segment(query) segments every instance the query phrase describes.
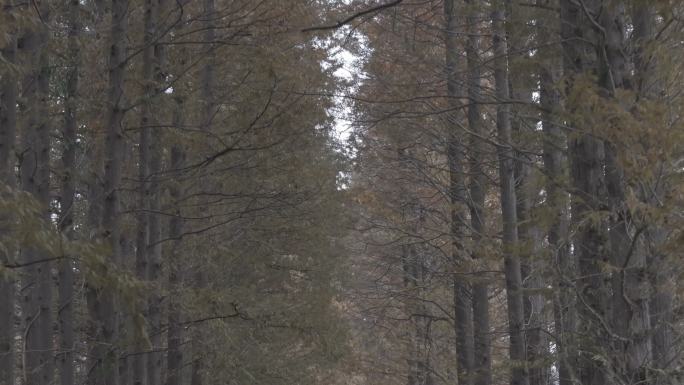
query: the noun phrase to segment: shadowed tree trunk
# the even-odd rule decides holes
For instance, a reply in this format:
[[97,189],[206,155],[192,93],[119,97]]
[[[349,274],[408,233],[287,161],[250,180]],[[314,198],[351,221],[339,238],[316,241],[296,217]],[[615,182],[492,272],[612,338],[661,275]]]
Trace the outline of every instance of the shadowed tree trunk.
[[[473,376],[473,340],[472,307],[468,285],[461,273],[466,273],[465,269],[468,265],[463,241],[464,237],[466,191],[463,159],[464,155],[463,147],[456,128],[456,112],[449,117],[447,157],[448,157],[450,180],[449,194],[451,202],[451,224],[452,260],[455,271],[452,278],[453,282],[453,293],[455,317],[454,321],[455,325],[458,380],[459,384],[466,385],[472,384]],[[456,0],[446,0],[445,5],[446,32],[445,36],[446,48],[447,90],[450,104],[455,110],[460,105],[458,98],[462,97],[463,90],[457,78],[458,66],[458,44],[459,24],[457,16]]]
[[[16,126],[17,84],[17,76],[12,67],[16,62],[17,41],[16,36],[16,26],[12,24],[8,28],[4,46],[0,50],[0,54],[6,62],[5,69],[0,76],[0,182],[4,185],[0,195],[10,194],[12,189],[16,188],[15,157]],[[15,325],[15,277],[11,274],[1,274],[0,279],[0,308],[0,336],[0,384],[14,385],[15,373],[15,351],[14,347]],[[0,253],[0,262],[3,266],[8,264],[14,260],[14,250],[6,249]],[[13,16],[14,0],[4,0],[2,11],[8,19]],[[2,218],[3,223],[9,218]]]
[[[181,348],[182,337],[180,292],[183,281],[183,273],[181,263],[181,245],[184,223],[179,201],[181,197],[183,182],[181,170],[185,161],[185,153],[182,142],[173,145],[170,156],[170,170],[177,176],[176,181],[172,182],[170,193],[175,211],[169,222],[169,236],[171,243],[168,260],[168,276],[169,286],[168,309],[168,326],[167,343],[168,349],[166,370],[167,374],[165,385],[180,385],[182,378],[182,368],[183,354]],[[184,97],[181,90],[176,97],[176,108],[174,112],[174,127],[183,127],[184,121]]]
[[482,168],[482,164],[486,156],[485,143],[479,136],[484,136],[484,130],[480,106],[482,82],[481,76],[480,47],[480,32],[479,25],[482,21],[482,14],[478,3],[468,0],[466,4],[467,39],[466,44],[467,69],[466,80],[468,103],[467,123],[470,131],[469,156],[469,169],[470,177],[469,188],[470,196],[468,202],[470,213],[470,221],[472,244],[471,256],[474,262],[475,276],[472,286],[473,327],[474,353],[473,368],[475,385],[490,385],[492,381],[491,362],[491,335],[489,315],[489,288],[488,279],[485,273],[478,273],[477,270],[487,270],[479,252],[485,231],[485,201],[487,178]]
[[[613,295],[612,300],[613,326],[618,337],[614,344],[614,370],[620,376],[619,381],[630,384],[647,383],[651,354],[651,330],[649,308],[649,284],[646,272],[646,262],[645,253],[641,244],[641,236],[632,223],[631,213],[626,201],[627,185],[616,146],[610,139],[605,142],[606,162],[606,183],[611,213],[609,225],[610,229],[611,263],[614,269],[612,280]],[[624,16],[625,12],[624,2],[605,2],[599,20],[602,30],[602,38],[599,55],[601,64],[599,80],[601,87],[605,89],[608,96],[615,97],[618,90],[626,87],[627,65]]]
[[605,155],[603,142],[592,134],[581,117],[589,117],[584,113],[575,111],[583,100],[581,92],[587,89],[586,76],[596,72],[596,52],[592,42],[598,41],[592,23],[598,11],[597,0],[586,1],[581,4],[570,0],[561,0],[561,16],[564,69],[569,99],[566,105],[568,112],[576,114],[578,120],[572,123],[576,126],[569,144],[573,198],[571,215],[577,228],[573,246],[578,268],[579,278],[574,283],[577,295],[578,336],[583,336],[577,346],[580,352],[577,363],[579,382],[588,385],[607,385],[606,347],[610,346],[610,339],[606,335],[606,324],[609,320],[607,276],[601,267],[608,263],[607,253],[603,253],[607,243],[605,220],[590,216],[599,211],[605,191],[604,165]]
[[[168,303],[167,359],[165,385],[180,385],[183,379],[182,322],[181,302],[180,297],[184,278],[182,262],[182,237],[184,229],[183,211],[181,207],[181,201],[184,185],[184,174],[182,170],[186,160],[186,152],[182,137],[171,146],[169,164],[170,174],[175,177],[169,188],[173,214],[169,221],[169,235],[170,243],[166,260],[168,268],[168,284],[169,288]],[[186,90],[179,86],[173,93],[175,106],[173,113],[172,126],[180,132],[185,125],[186,103]],[[187,63],[187,50],[181,45],[178,51],[178,67],[173,71],[181,77]],[[182,16],[176,29],[180,34],[184,29],[186,21],[186,16]],[[188,1],[184,1],[180,5],[185,5]]]
[[[649,303],[651,334],[651,364],[653,369],[651,382],[656,385],[668,385],[674,383],[672,373],[674,367],[676,355],[674,344],[675,339],[672,327],[675,321],[673,310],[673,296],[671,292],[674,278],[662,249],[667,236],[666,231],[656,224],[645,230],[645,261],[651,281],[651,292]],[[639,98],[649,100],[659,97],[662,90],[661,81],[654,74],[657,69],[657,62],[654,54],[650,51],[656,38],[656,12],[653,5],[645,2],[635,2],[632,6],[632,20],[634,30],[632,36],[635,52],[634,60],[635,70],[635,79],[634,86]],[[660,176],[655,175],[650,183],[651,196],[642,197],[651,205],[658,206],[664,195],[665,188]]]
[[505,12],[501,2],[496,2],[492,14],[494,62],[494,74],[496,86],[496,97],[498,101],[496,122],[497,128],[500,186],[501,190],[501,204],[503,227],[503,249],[507,299],[509,338],[509,354],[511,361],[511,385],[529,385],[525,347],[523,291],[520,260],[517,254],[518,241],[516,200],[514,166],[514,152],[512,148],[510,106],[506,103],[509,99],[509,89],[507,56],[508,52],[505,27]]
[[529,38],[531,32],[527,26],[527,9],[511,2],[507,3],[509,19],[507,25],[510,71],[510,95],[517,103],[511,117],[511,128],[516,148],[515,152],[514,171],[516,186],[516,208],[518,220],[519,246],[524,293],[523,297],[525,326],[526,358],[528,365],[530,385],[543,385],[548,377],[548,368],[544,360],[548,354],[548,346],[543,329],[545,300],[541,292],[544,287],[543,277],[545,266],[540,255],[543,240],[537,219],[532,216],[540,192],[534,171],[537,161],[534,135],[538,121],[533,118],[535,111],[531,107],[534,102],[533,93],[537,86],[537,79],[531,64],[530,46],[532,42]]
[[[203,9],[204,29],[203,38],[208,48],[208,52],[200,76],[200,129],[207,134],[211,132],[214,115],[215,105],[213,87],[214,87],[215,75],[214,65],[215,61],[214,44],[216,38],[214,21],[216,11],[215,0],[203,0]],[[194,344],[193,348],[195,357],[193,359],[191,375],[191,385],[204,385],[204,350],[205,336],[201,328],[198,328],[194,340]],[[199,290],[205,289],[207,285],[207,280],[206,273],[202,266],[198,266],[195,277],[196,285]],[[206,193],[209,186],[205,179],[201,179],[199,184],[202,191]],[[200,216],[209,216],[207,207],[203,206],[199,208]]]
[[[161,314],[161,287],[160,283],[162,263],[162,236],[160,194],[160,181],[162,149],[163,140],[160,127],[167,123],[160,121],[158,113],[152,117],[151,122],[153,126],[151,133],[150,166],[150,187],[149,194],[150,202],[148,266],[147,279],[154,286],[148,302],[148,319],[150,327],[151,343],[153,351],[148,358],[148,366],[147,370],[148,378],[147,385],[160,385],[162,380],[162,366],[163,354],[158,351],[162,348],[161,339],[162,335]],[[165,110],[166,95],[162,88],[166,80],[163,74],[167,71],[165,41],[161,41],[154,45],[154,62],[153,75],[154,93],[159,96],[155,99],[156,110]],[[166,0],[152,0],[157,2],[156,11],[158,23],[162,21],[159,15],[166,15]],[[164,26],[160,25],[156,27],[155,35],[159,35],[160,31],[165,30]],[[165,39],[162,35],[157,39]]]
[[[576,355],[572,338],[576,325],[574,302],[574,293],[569,285],[571,277],[565,276],[575,269],[569,252],[568,241],[568,205],[567,194],[563,191],[566,187],[567,171],[565,152],[567,148],[567,138],[558,124],[555,116],[560,104],[560,94],[556,85],[559,78],[561,61],[553,59],[559,57],[560,51],[554,46],[550,45],[551,37],[559,34],[559,20],[555,12],[542,15],[537,18],[540,64],[539,69],[540,101],[543,138],[543,167],[546,180],[545,187],[547,194],[547,206],[551,220],[548,228],[547,237],[550,252],[555,291],[553,301],[554,324],[555,332],[556,363],[559,385],[571,385],[576,376],[574,372],[574,359]],[[555,6],[557,2],[546,0],[537,0],[538,6]]]
[[[49,69],[47,46],[49,37],[46,23],[49,17],[49,9],[46,2],[38,2],[34,5],[40,10],[43,22],[28,27],[22,39],[22,45],[26,55],[28,71],[23,81],[23,104],[22,113],[27,116],[26,123],[22,133],[21,161],[20,166],[22,189],[32,195],[40,206],[40,219],[44,226],[48,227],[50,198],[49,184],[50,172],[50,129],[48,117],[49,105]],[[52,382],[54,374],[52,308],[53,285],[50,262],[35,262],[48,259],[49,255],[37,247],[29,245],[22,249],[22,261],[28,264],[25,274],[23,298],[24,336],[23,378],[26,385],[38,385]],[[45,228],[36,232],[49,231]]]
[[[425,288],[429,285],[428,278],[428,272],[424,252],[420,246],[420,241],[410,239],[410,244],[402,245],[402,265],[404,276],[405,289],[408,295],[405,305],[411,324],[408,361],[409,365],[408,385],[432,385],[432,378],[429,353],[431,349],[430,326],[430,317],[429,310],[425,304],[424,299]],[[414,234],[418,234],[419,227],[423,225],[424,215],[422,209],[416,199],[408,205],[406,218],[408,222],[416,223],[410,231]]]
[[[67,74],[66,86],[63,135],[62,178],[60,209],[60,231],[71,241],[75,236],[74,226],[75,176],[77,172],[76,161],[77,139],[77,129],[78,83],[80,60],[80,51],[78,39],[81,27],[79,19],[80,5],[79,0],[71,0],[68,4],[68,21],[69,25],[68,40],[68,46],[70,62]],[[58,358],[60,385],[73,385],[75,380],[74,375],[75,342],[74,325],[74,268],[72,259],[67,258],[59,262],[59,285],[58,318],[60,337],[60,350]]]
[[[111,247],[108,262],[116,266],[121,261],[120,196],[119,192],[125,147],[123,133],[123,120],[125,109],[124,80],[126,72],[126,35],[128,20],[128,0],[111,0],[111,14],[110,45],[108,67],[108,109],[106,117],[106,134],[104,148],[105,159],[104,186],[101,204],[102,210],[102,239]],[[109,287],[95,287],[90,285],[88,295],[88,304],[94,323],[94,340],[91,346],[90,356],[92,361],[87,380],[88,385],[119,385],[118,321],[116,296]]]
[[[143,99],[141,107],[140,120],[140,130],[138,146],[138,204],[136,218],[136,242],[135,273],[137,278],[142,281],[147,280],[150,249],[150,242],[151,192],[152,184],[150,180],[151,169],[150,154],[154,145],[151,141],[153,100],[155,96],[154,77],[154,47],[158,18],[157,0],[144,0],[142,65]],[[142,385],[148,383],[147,363],[153,353],[142,354],[147,348],[143,338],[137,338],[133,349],[135,353],[132,357],[131,369],[133,385]],[[147,309],[147,297],[142,297],[136,307],[149,321],[149,309]],[[131,319],[131,330],[142,327],[147,327],[144,323]],[[152,335],[152,330],[148,330],[148,335]],[[155,347],[151,346],[149,350],[153,351]],[[136,314],[130,316],[136,318]]]

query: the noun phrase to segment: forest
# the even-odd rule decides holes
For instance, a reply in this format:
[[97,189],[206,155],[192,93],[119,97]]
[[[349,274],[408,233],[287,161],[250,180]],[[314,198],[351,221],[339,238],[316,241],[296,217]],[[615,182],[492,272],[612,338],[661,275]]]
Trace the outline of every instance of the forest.
[[684,1],[673,0],[0,0],[0,385],[679,385],[684,381],[684,115]]

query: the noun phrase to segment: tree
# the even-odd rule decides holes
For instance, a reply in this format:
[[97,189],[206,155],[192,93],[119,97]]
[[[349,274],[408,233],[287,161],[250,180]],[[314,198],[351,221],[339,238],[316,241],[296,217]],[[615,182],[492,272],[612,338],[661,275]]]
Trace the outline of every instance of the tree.
[[[465,146],[461,143],[454,122],[456,118],[455,113],[451,118],[454,126],[450,127],[448,134],[447,154],[450,180],[449,192],[451,208],[451,235],[453,239],[453,257],[455,273],[453,286],[454,306],[455,315],[454,320],[456,335],[456,350],[458,355],[457,366],[459,383],[466,384],[472,383],[475,366],[475,358],[473,334],[473,303],[469,296],[470,286],[464,278],[469,271],[468,266],[469,255],[465,252],[463,242],[464,234],[465,214],[462,206],[466,200],[465,174],[463,160]],[[458,46],[457,35],[459,34],[456,1],[445,1],[446,35],[445,33],[446,48],[447,95],[454,110],[459,107],[458,99],[463,92],[456,74],[459,69],[458,58]],[[468,40],[469,68],[471,68],[473,49],[472,45],[475,41]],[[468,122],[475,124],[477,120],[474,116],[477,112],[475,107],[470,106],[469,111],[469,118],[476,119]],[[479,91],[472,84],[468,83],[469,97]],[[471,183],[471,190],[480,188],[478,181]],[[473,200],[479,203],[477,191]],[[476,225],[474,231],[479,231]],[[475,221],[479,220],[478,216]]]

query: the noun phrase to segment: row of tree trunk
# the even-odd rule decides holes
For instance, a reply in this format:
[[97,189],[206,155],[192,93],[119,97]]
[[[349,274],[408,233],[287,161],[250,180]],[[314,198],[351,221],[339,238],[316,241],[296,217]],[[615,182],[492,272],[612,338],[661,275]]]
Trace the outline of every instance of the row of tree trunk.
[[[139,298],[133,309],[141,310],[150,326],[142,326],[139,312],[129,310],[113,285],[101,281],[115,275],[122,264],[121,184],[126,151],[122,124],[128,101],[124,90],[130,56],[127,31],[131,9],[128,0],[112,0],[109,4],[96,3],[97,23],[109,19],[105,122],[103,143],[92,145],[103,149],[103,158],[96,149],[91,154],[92,173],[87,193],[89,202],[88,219],[93,241],[107,244],[107,260],[93,267],[95,277],[86,281],[86,297],[90,319],[86,381],[90,384],[117,385],[126,381],[127,365],[130,361],[132,384],[179,384],[182,363],[180,313],[179,302],[172,301],[168,315],[168,374],[162,374],[162,337],[161,300],[158,286],[150,295]],[[11,189],[16,185],[14,153],[19,153],[20,188],[32,196],[36,205],[31,212],[43,227],[55,218],[50,217],[50,175],[51,131],[49,90],[51,73],[48,47],[51,35],[48,29],[50,4],[46,1],[33,2],[37,16],[29,23],[16,22],[35,10],[9,0],[3,6],[3,17],[8,23],[8,41],[1,54],[9,66],[2,76],[0,120],[3,200],[18,199]],[[11,271],[0,279],[1,291],[0,384],[14,384],[18,376],[22,384],[33,385],[54,383],[52,269],[58,269],[57,316],[59,351],[56,361],[60,385],[75,385],[77,341],[75,327],[75,263],[69,254],[52,259],[42,246],[23,246],[18,262],[13,257],[14,250],[4,249],[2,259],[3,267],[22,267],[22,304],[15,304],[16,281]],[[141,281],[158,282],[161,274],[161,228],[160,205],[159,176],[161,172],[160,124],[154,112],[166,90],[161,88],[169,72],[163,42],[172,27],[169,23],[170,10],[165,0],[146,0],[144,6],[144,31],[141,78],[145,86],[141,103],[138,173],[139,187],[135,273]],[[62,155],[59,180],[59,213],[59,230],[67,241],[75,241],[75,203],[78,169],[77,160],[79,108],[82,102],[78,94],[81,62],[84,2],[67,1],[66,19],[68,64],[65,75],[65,90],[63,104]],[[169,281],[173,293],[184,278],[178,267],[177,247],[171,247]],[[24,326],[22,354],[19,358],[15,351],[15,308],[21,306]],[[172,170],[182,170],[185,162],[184,145],[179,143],[171,149],[170,162]],[[170,221],[170,237],[179,242],[183,231],[183,218],[179,212]],[[184,117],[184,96],[179,95],[173,125],[182,126]],[[27,243],[41,245],[50,229],[33,230],[34,238]],[[138,340],[130,351],[121,351],[123,338]],[[194,369],[192,385],[203,384],[201,369]],[[207,79],[203,98],[210,100],[211,79]],[[177,184],[170,195],[180,199],[181,188]],[[17,358],[21,359],[22,374],[15,372]],[[207,0],[207,15],[213,15],[212,2]],[[22,139],[15,145],[15,136],[19,131]],[[207,62],[205,71],[211,71],[212,62]],[[29,70],[19,71],[14,67],[22,65]],[[184,20],[182,15],[178,28],[182,28]],[[141,334],[148,327],[146,338]]]
[[[660,289],[668,280],[666,267],[659,267],[657,249],[664,237],[657,225],[644,222],[627,202],[629,192],[636,188],[625,175],[621,160],[619,134],[596,125],[596,119],[619,127],[619,123],[592,115],[593,111],[584,104],[592,91],[599,95],[598,103],[618,105],[624,92],[633,92],[637,100],[654,97],[655,69],[653,50],[657,20],[654,7],[644,2],[562,0],[558,2],[537,0],[537,8],[552,10],[531,21],[525,20],[518,2],[492,1],[489,21],[483,18],[480,5],[469,1],[445,0],[445,25],[447,92],[451,111],[468,110],[464,124],[456,112],[449,116],[447,159],[450,175],[451,225],[456,348],[459,384],[492,384],[490,312],[487,279],[478,279],[478,251],[469,253],[463,242],[468,237],[477,249],[484,219],[485,184],[480,160],[485,147],[492,144],[498,153],[499,203],[502,227],[501,240],[505,281],[509,349],[510,383],[515,385],[564,384],[658,384],[671,382],[665,368],[672,364],[672,336],[666,336],[673,309],[671,297]],[[491,22],[491,67],[494,91],[490,102],[496,105],[496,140],[489,141],[482,129],[482,67],[480,37],[486,22]],[[533,151],[522,136],[525,124],[539,125],[543,133],[541,170],[546,183],[540,187],[535,177]],[[547,320],[541,319],[545,300],[540,291],[552,285],[553,329],[549,337],[542,332]],[[549,223],[539,228],[534,210],[542,190]],[[536,73],[518,64],[530,57],[531,47],[535,47]],[[514,27],[534,22],[534,42]],[[537,92],[538,113],[526,106],[534,105],[533,91]],[[549,259],[541,264],[538,256],[544,248]],[[638,199],[653,205],[654,200],[640,193]],[[539,276],[544,266],[553,275]],[[470,207],[469,226],[464,208]],[[472,159],[467,173],[464,159]],[[635,46],[632,57],[625,53]],[[427,383],[409,380],[410,385]]]

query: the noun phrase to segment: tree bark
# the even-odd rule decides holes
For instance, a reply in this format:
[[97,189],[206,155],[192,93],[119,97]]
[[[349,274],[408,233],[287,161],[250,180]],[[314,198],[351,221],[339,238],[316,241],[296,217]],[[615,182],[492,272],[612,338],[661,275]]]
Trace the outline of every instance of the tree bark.
[[[573,247],[577,261],[579,277],[574,284],[577,292],[578,324],[577,334],[583,337],[578,343],[579,354],[577,364],[579,381],[583,384],[591,385],[608,384],[607,368],[604,362],[611,361],[606,355],[606,347],[610,346],[610,338],[606,336],[606,326],[609,321],[609,295],[608,276],[601,267],[608,264],[607,254],[603,252],[607,245],[606,228],[605,219],[596,217],[605,195],[605,179],[604,175],[605,155],[603,141],[593,135],[589,127],[584,127],[582,119],[578,118],[574,124],[577,131],[569,142],[569,150],[571,162],[571,176],[573,192],[572,215],[574,225],[577,229]],[[580,3],[569,0],[562,0],[561,5],[561,16],[564,68],[568,96],[581,91],[586,85],[575,85],[579,81],[584,81],[589,74],[596,74],[597,62],[594,43],[598,41],[593,21],[598,13],[598,0],[587,1]],[[570,113],[575,112],[575,100],[569,100],[566,107]]]
[[[402,245],[402,263],[404,278],[405,290],[407,294],[406,304],[406,311],[411,324],[408,362],[409,366],[408,385],[432,385],[432,377],[429,354],[431,349],[430,326],[430,316],[429,311],[424,301],[424,291],[428,284],[427,268],[425,258],[421,253],[419,245],[416,241],[410,240],[410,244]],[[422,209],[416,199],[408,205],[406,216],[409,222],[414,222],[422,223]],[[418,230],[417,225],[411,230],[415,235]]]
[[[171,242],[166,260],[168,265],[168,284],[169,288],[168,305],[167,360],[165,385],[180,385],[183,379],[182,320],[182,314],[180,296],[184,279],[183,268],[181,264],[182,256],[182,237],[185,225],[181,203],[182,194],[184,186],[184,176],[183,169],[186,159],[186,151],[182,138],[178,138],[172,146],[169,160],[170,174],[175,176],[169,189],[173,213],[169,221],[169,238]],[[174,91],[173,127],[181,133],[185,123],[186,106],[185,108],[187,90],[178,86]],[[180,46],[178,54],[178,66],[174,72],[179,76],[183,76],[187,62],[187,51],[184,46]],[[187,16],[181,15],[177,29],[181,34],[184,29]],[[185,5],[188,1],[183,1],[180,5]]]
[[511,132],[510,107],[507,103],[509,99],[508,67],[507,58],[508,53],[505,26],[505,12],[500,2],[494,4],[492,15],[494,63],[494,73],[497,99],[499,103],[497,107],[497,129],[501,203],[503,227],[503,248],[506,282],[509,337],[509,354],[511,361],[511,385],[528,385],[529,381],[527,369],[525,346],[524,323],[524,311],[522,286],[521,265],[517,254],[518,240],[516,200],[514,169],[514,152],[512,148]]
[[[153,145],[151,141],[152,123],[152,106],[155,95],[154,58],[154,43],[158,19],[157,0],[144,0],[142,65],[143,99],[141,107],[139,140],[138,147],[138,177],[139,181],[138,192],[138,211],[136,217],[136,245],[135,274],[139,280],[144,281],[148,279],[150,244],[150,224],[152,195],[151,190],[153,184],[150,179],[151,172],[150,155]],[[153,353],[135,354],[132,358],[132,385],[142,385],[148,383],[148,361]],[[147,298],[141,298],[136,310],[141,311],[149,323],[149,311]],[[138,338],[134,348],[134,352],[142,352],[147,348],[142,339]],[[132,320],[131,327],[146,327],[146,325],[138,324]],[[152,335],[153,331],[149,327],[148,335]],[[150,346],[150,350],[154,351],[154,346]],[[134,313],[131,317],[137,317]]]
[[153,129],[152,142],[158,144],[151,149],[150,176],[151,185],[149,190],[150,200],[149,239],[148,254],[149,260],[147,274],[147,280],[151,283],[153,288],[148,301],[147,308],[148,320],[151,336],[150,340],[153,352],[149,354],[147,365],[148,385],[160,385],[161,379],[162,360],[163,355],[158,351],[161,347],[161,298],[159,281],[162,261],[161,228],[159,213],[161,209],[160,205],[159,176],[161,169],[161,149],[157,147],[161,144],[160,129]]
[[[126,35],[128,19],[128,0],[111,0],[112,11],[108,79],[108,108],[106,121],[104,190],[102,200],[102,239],[110,246],[109,264],[116,265],[121,261],[120,228],[120,203],[119,188],[121,180],[123,152],[125,150],[123,134],[124,101],[124,79],[126,71]],[[90,354],[93,361],[88,373],[88,384],[97,385],[118,385],[119,379],[118,328],[117,303],[115,294],[108,288],[90,286],[88,296],[89,305],[95,324],[95,335]]]
[[[646,272],[646,255],[640,241],[641,236],[633,226],[630,210],[626,202],[626,181],[615,144],[609,138],[604,145],[606,153],[606,183],[611,213],[609,225],[610,229],[611,263],[615,270],[612,277],[612,294],[613,326],[619,339],[614,342],[615,350],[614,370],[623,382],[631,384],[648,382],[651,353],[649,297],[649,284]],[[625,34],[624,3],[604,4],[599,21],[602,28],[601,56],[600,85],[610,97],[615,97],[615,92],[621,88],[626,88],[627,66]]]
[[[568,200],[565,192],[567,176],[567,162],[565,152],[567,148],[567,137],[557,123],[556,113],[560,102],[560,94],[556,86],[559,76],[560,62],[552,58],[560,56],[560,51],[551,45],[549,37],[558,35],[560,21],[554,11],[554,17],[546,14],[539,16],[536,21],[539,40],[539,54],[541,61],[539,68],[541,120],[543,135],[543,168],[546,180],[545,187],[547,195],[547,208],[552,219],[547,230],[547,239],[551,253],[551,263],[554,279],[553,283],[555,290],[553,301],[554,324],[555,332],[556,363],[559,385],[571,385],[576,377],[574,361],[576,354],[572,338],[574,334],[576,324],[574,294],[569,286],[570,277],[565,276],[575,268],[569,252],[568,241]],[[539,6],[552,6],[558,3],[547,0],[536,0]]]
[[[22,134],[22,154],[20,166],[22,189],[31,194],[40,208],[39,220],[44,228],[36,229],[37,232],[48,231],[50,195],[49,187],[50,167],[49,163],[50,147],[50,130],[48,118],[49,104],[49,68],[47,46],[49,36],[46,23],[49,17],[47,2],[38,2],[34,5],[40,10],[43,20],[39,25],[28,27],[22,39],[23,50],[25,50],[29,69],[23,81],[23,98],[25,102],[22,112],[27,116],[26,125]],[[33,263],[48,258],[47,254],[39,246],[27,245],[22,249],[22,260],[30,265],[26,268],[23,313],[25,322],[24,339],[24,358],[23,377],[26,385],[38,385],[53,382],[54,368],[52,337],[52,301],[53,285],[51,273],[52,263],[48,262]]]
[[[0,54],[6,62],[5,70],[0,77],[0,182],[4,185],[0,196],[10,196],[16,185],[15,163],[16,111],[18,87],[16,74],[11,66],[16,64],[17,41],[16,36],[16,25],[10,25],[5,45],[0,50]],[[15,375],[15,350],[14,346],[15,334],[15,290],[16,281],[14,275],[2,273],[0,277],[0,306],[0,357],[0,384],[14,385]],[[9,249],[0,253],[0,262],[3,268],[14,260],[14,251]],[[6,0],[3,4],[3,11],[8,19],[14,16],[14,1]],[[2,219],[3,223],[9,219],[5,214]]]
[[[170,248],[168,262],[169,273],[168,277],[170,294],[168,304],[168,324],[167,345],[168,349],[167,360],[167,375],[165,385],[180,385],[182,378],[182,369],[183,353],[181,349],[182,336],[180,292],[183,282],[183,269],[180,264],[181,256],[182,235],[184,226],[183,214],[179,204],[181,196],[182,174],[181,170],[185,162],[185,153],[183,145],[180,141],[171,148],[170,161],[171,171],[177,176],[176,181],[172,183],[170,190],[171,199],[174,205],[174,211],[169,223],[169,237],[172,241]],[[176,97],[176,108],[174,112],[174,127],[183,127],[184,121],[184,108],[185,98],[181,91]]]
[[[646,224],[649,228],[645,232],[645,260],[651,282],[651,291],[649,303],[651,334],[651,364],[654,369],[652,383],[656,385],[669,385],[674,383],[672,372],[674,368],[676,353],[674,345],[675,337],[671,326],[675,323],[673,295],[671,291],[675,279],[664,254],[661,249],[665,243],[667,235],[666,231],[658,225]],[[649,50],[655,41],[656,33],[656,11],[654,6],[645,2],[635,2],[632,6],[632,19],[634,30],[632,36],[635,52],[634,56],[635,76],[634,86],[639,99],[652,100],[659,97],[662,90],[662,84],[655,74],[658,69],[656,60]],[[650,181],[648,190],[655,196],[649,197],[642,197],[651,205],[658,206],[664,195],[665,186],[657,177]]]
[[[201,104],[200,123],[200,129],[207,133],[211,132],[215,106],[213,87],[215,79],[214,67],[215,59],[215,47],[214,42],[216,38],[215,33],[215,0],[203,0],[203,14],[205,30],[203,34],[203,39],[208,48],[208,53],[200,75],[200,100]],[[202,330],[198,328],[193,347],[195,356],[193,360],[191,376],[191,385],[204,385],[204,359],[203,354],[205,337]],[[196,275],[196,284],[198,289],[204,289],[207,285],[206,271],[199,265]],[[205,192],[208,184],[203,178],[200,182],[201,189]],[[205,205],[200,208],[200,215],[206,215],[209,211]]]
[[[78,83],[80,60],[80,52],[78,38],[81,28],[79,19],[80,5],[79,0],[70,0],[69,4],[68,15],[69,30],[68,35],[68,49],[70,61],[67,76],[67,83],[65,101],[63,137],[62,173],[62,188],[60,206],[60,230],[69,241],[75,239],[74,222],[75,182],[77,139],[77,129]],[[74,377],[75,338],[74,329],[74,268],[72,259],[67,258],[59,262],[59,284],[58,319],[60,335],[60,353],[58,358],[60,385],[74,385]]]
[[482,20],[482,14],[477,3],[469,0],[466,3],[467,21],[467,39],[466,44],[468,112],[467,120],[469,129],[471,133],[469,147],[470,152],[469,163],[470,180],[469,185],[470,196],[468,202],[469,207],[472,245],[471,256],[474,262],[475,278],[472,285],[473,328],[474,350],[474,361],[473,372],[475,385],[490,385],[492,381],[491,356],[491,335],[489,315],[489,285],[487,275],[476,270],[487,270],[479,252],[485,232],[485,202],[487,179],[481,164],[486,156],[485,144],[480,136],[485,136],[480,105],[482,89],[480,47],[481,42],[479,24]]
[[[148,303],[148,320],[150,325],[152,352],[148,358],[148,366],[147,370],[148,378],[147,385],[159,385],[162,380],[162,366],[163,354],[159,351],[162,347],[161,340],[162,336],[161,313],[162,298],[161,293],[160,277],[162,266],[162,236],[160,194],[160,187],[161,181],[159,177],[162,170],[161,162],[163,140],[160,127],[160,119],[153,117],[150,122],[154,125],[151,131],[150,168],[150,184],[149,194],[150,202],[148,262],[147,279],[153,286]],[[166,71],[166,53],[163,36],[157,36],[164,28],[158,25],[155,29],[155,35],[159,41],[154,45],[153,80],[155,95],[159,95],[156,99],[157,110],[163,110],[166,95],[162,89],[165,82],[164,75]],[[156,24],[162,23],[159,15],[163,15],[166,10],[166,0],[152,0],[156,2]]]
[[531,65],[529,30],[527,26],[527,15],[519,5],[509,2],[507,11],[509,16],[506,26],[508,38],[510,72],[510,95],[517,103],[511,117],[511,126],[513,138],[516,148],[514,152],[514,171],[519,240],[519,245],[524,292],[523,296],[525,329],[526,359],[528,367],[530,385],[542,385],[548,377],[548,368],[544,362],[548,353],[548,346],[543,329],[545,300],[540,291],[544,288],[543,273],[545,265],[540,257],[542,242],[541,230],[532,214],[540,191],[535,180],[534,167],[538,160],[534,154],[538,152],[534,146],[536,142],[534,137],[538,121],[532,117],[535,111],[530,107],[534,104],[533,92],[536,88],[537,80]]
[[[452,277],[453,283],[453,289],[457,361],[457,375],[459,384],[468,385],[473,383],[474,348],[473,343],[472,304],[469,297],[469,286],[461,273],[465,273],[468,266],[464,245],[464,237],[466,189],[464,180],[463,147],[456,129],[457,115],[454,111],[449,117],[447,156],[449,165],[450,183],[449,191],[451,207],[451,224],[452,260],[455,271]],[[458,98],[462,97],[463,88],[459,85],[458,74],[458,21],[455,0],[446,0],[445,5],[446,35],[446,55],[447,89],[450,106],[456,110],[460,105]]]

